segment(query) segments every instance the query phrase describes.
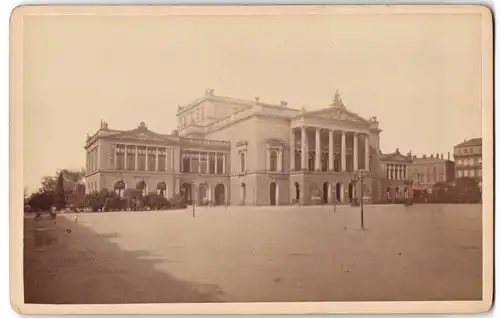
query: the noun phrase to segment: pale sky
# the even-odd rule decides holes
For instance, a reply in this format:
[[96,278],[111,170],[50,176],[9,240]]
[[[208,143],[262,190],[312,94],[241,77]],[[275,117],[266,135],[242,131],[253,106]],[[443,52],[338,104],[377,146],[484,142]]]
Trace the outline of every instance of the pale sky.
[[327,108],[338,88],[348,109],[364,117],[377,116],[381,126],[381,150],[387,153],[398,148],[405,153],[410,150],[416,155],[452,152],[453,146],[466,138],[481,137],[481,15],[450,15],[349,16],[327,17],[302,16],[292,17],[267,16],[239,17],[190,17],[34,16],[25,18],[24,41],[24,176],[26,188],[36,189],[42,175],[51,175],[59,168],[79,169],[85,166],[85,135],[97,131],[101,118],[107,121],[111,129],[134,129],[143,120],[151,130],[161,133],[169,133],[176,128],[176,104],[186,104],[202,96],[207,88],[213,88],[218,95],[249,99],[259,96],[263,102],[276,103],[286,99],[290,107],[312,109]]

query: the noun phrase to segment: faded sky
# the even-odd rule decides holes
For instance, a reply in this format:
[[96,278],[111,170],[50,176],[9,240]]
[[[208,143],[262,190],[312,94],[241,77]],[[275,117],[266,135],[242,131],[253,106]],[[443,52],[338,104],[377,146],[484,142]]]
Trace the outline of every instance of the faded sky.
[[26,188],[35,189],[43,175],[52,174],[59,168],[80,168],[85,166],[84,136],[97,130],[102,117],[112,129],[133,129],[143,120],[153,132],[168,133],[176,127],[176,104],[185,104],[201,96],[207,88],[214,88],[215,94],[250,99],[258,95],[263,102],[276,103],[285,99],[291,107],[317,109],[329,105],[337,88],[348,108],[364,117],[377,116],[381,126],[381,148],[384,153],[398,148],[405,153],[411,149],[414,154],[451,152],[453,145],[468,138],[481,136],[481,15],[450,15],[350,16],[326,17],[196,17],[145,17],[51,16],[26,18],[24,34],[24,178]]

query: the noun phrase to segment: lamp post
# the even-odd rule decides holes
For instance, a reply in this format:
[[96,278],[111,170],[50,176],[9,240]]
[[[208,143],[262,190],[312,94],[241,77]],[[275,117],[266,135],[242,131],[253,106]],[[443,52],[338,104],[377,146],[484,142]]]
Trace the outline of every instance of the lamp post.
[[193,181],[191,192],[192,209],[192,217],[195,218],[195,197],[194,193],[195,194],[196,185]]
[[355,185],[358,181],[360,182],[361,190],[360,207],[361,205],[361,227],[364,231],[364,202],[363,197],[364,199],[364,179],[365,173],[366,173],[364,169],[360,169],[354,173],[353,180],[353,184]]

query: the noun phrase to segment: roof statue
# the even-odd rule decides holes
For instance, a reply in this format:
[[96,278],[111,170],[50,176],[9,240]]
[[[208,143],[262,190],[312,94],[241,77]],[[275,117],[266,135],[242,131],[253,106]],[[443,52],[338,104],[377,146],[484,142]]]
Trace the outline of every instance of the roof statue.
[[214,89],[208,89],[205,91],[205,95],[210,96],[214,96]]
[[145,122],[142,121],[139,126],[139,128],[146,129],[147,128]]
[[282,100],[280,104],[282,105],[280,106],[286,107],[287,106],[287,102]]
[[107,130],[108,128],[108,123],[106,122],[102,119],[101,118],[100,129]]
[[331,106],[336,107],[340,107],[345,108],[344,103],[343,105],[342,97],[341,97],[339,92],[337,88],[333,101],[333,102]]
[[177,105],[177,109],[178,111],[182,109],[182,108],[178,103]]
[[260,97],[255,97],[255,100],[258,104],[260,100]]

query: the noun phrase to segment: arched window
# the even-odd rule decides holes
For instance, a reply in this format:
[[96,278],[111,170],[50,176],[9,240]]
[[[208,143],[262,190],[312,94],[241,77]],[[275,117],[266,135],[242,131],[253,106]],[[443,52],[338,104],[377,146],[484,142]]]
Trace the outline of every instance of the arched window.
[[273,150],[270,153],[270,171],[277,171],[278,157],[277,151]]
[[240,152],[240,172],[245,172],[246,170],[246,163],[245,152]]

